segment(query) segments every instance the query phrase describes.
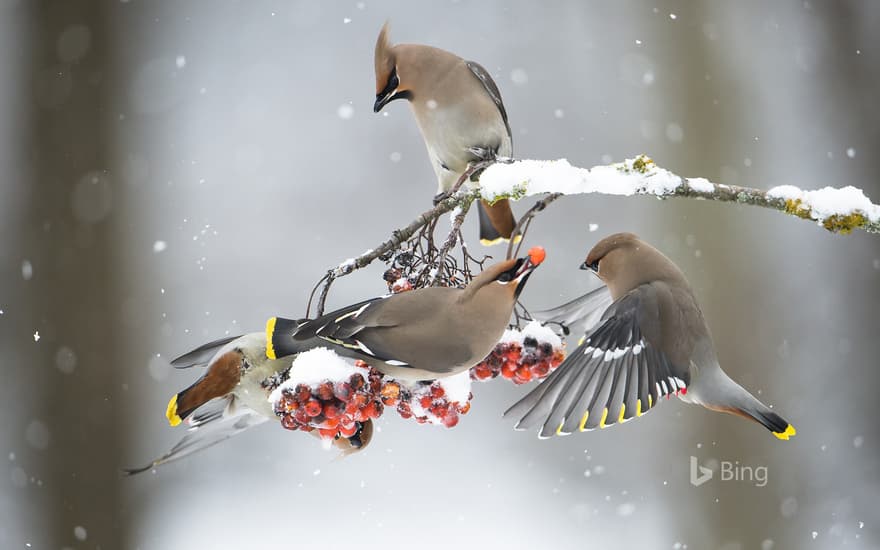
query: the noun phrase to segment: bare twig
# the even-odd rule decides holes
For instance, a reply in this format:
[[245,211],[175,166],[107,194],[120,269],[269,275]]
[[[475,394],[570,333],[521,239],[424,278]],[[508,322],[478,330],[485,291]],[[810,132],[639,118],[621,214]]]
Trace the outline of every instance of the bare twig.
[[509,243],[506,258],[511,258],[519,253],[520,246],[524,240],[529,225],[536,214],[544,209],[551,203],[560,197],[562,193],[552,193],[537,201],[519,220],[511,235],[520,235],[520,240],[511,239]]
[[457,193],[440,201],[432,208],[424,212],[403,228],[392,231],[391,238],[382,243],[377,247],[357,257],[347,260],[335,268],[329,270],[316,285],[309,298],[309,309],[306,313],[308,318],[311,303],[319,286],[323,285],[317,304],[316,313],[319,317],[323,313],[325,302],[331,285],[336,279],[347,275],[368,265],[378,258],[386,255],[399,247],[419,231],[423,230],[444,214],[458,207],[469,206],[477,196],[477,192],[468,190],[463,192]]
[[461,206],[458,211],[453,217],[452,224],[452,228],[440,248],[437,261],[436,272],[429,286],[435,286],[439,279],[447,256],[451,248],[455,245],[460,234],[460,228],[470,207],[470,202]]

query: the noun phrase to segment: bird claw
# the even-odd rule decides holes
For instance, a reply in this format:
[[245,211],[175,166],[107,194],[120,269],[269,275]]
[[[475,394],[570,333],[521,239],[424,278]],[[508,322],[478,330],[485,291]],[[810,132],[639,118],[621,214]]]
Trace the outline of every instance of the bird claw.
[[441,192],[436,194],[433,198],[433,205],[436,206],[441,202],[445,200],[451,196],[451,192],[447,191],[445,192]]

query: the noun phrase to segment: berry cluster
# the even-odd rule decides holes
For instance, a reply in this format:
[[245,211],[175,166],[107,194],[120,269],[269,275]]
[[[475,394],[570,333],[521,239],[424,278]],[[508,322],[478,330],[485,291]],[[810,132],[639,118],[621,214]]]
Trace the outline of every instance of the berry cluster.
[[358,372],[353,374],[346,380],[326,380],[315,386],[299,383],[293,388],[284,388],[280,399],[275,403],[274,411],[281,419],[281,423],[286,429],[306,431],[318,430],[322,438],[351,437],[356,434],[362,422],[380,417],[383,411],[383,404],[378,398],[378,394],[382,387],[382,374],[374,369],[366,368],[363,373]]
[[466,414],[470,408],[470,400],[473,396],[470,392],[464,403],[450,398],[446,388],[441,380],[436,380],[430,383],[419,383],[413,386],[405,386],[393,380],[387,378],[380,393],[383,404],[389,407],[395,407],[400,416],[405,419],[413,418],[420,424],[428,423],[437,424],[450,428],[458,424],[460,415]]
[[499,375],[512,381],[517,385],[544,378],[564,360],[564,351],[556,348],[549,342],[540,342],[532,336],[527,336],[522,339],[522,345],[517,341],[500,342],[488,356],[469,371],[472,380],[484,381],[492,379]]

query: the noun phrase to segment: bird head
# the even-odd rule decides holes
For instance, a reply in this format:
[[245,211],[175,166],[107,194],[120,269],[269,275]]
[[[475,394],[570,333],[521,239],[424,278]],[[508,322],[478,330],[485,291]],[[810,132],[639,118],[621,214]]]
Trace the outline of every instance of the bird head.
[[645,283],[657,280],[683,279],[683,275],[677,267],[660,252],[631,233],[617,233],[600,240],[590,251],[580,268],[594,272],[609,288],[614,299]]
[[509,259],[490,266],[474,279],[467,288],[473,291],[483,286],[493,284],[506,289],[513,294],[513,300],[517,299],[530,275],[543,261],[546,255],[545,251],[540,245],[531,248],[526,256],[519,258]]
[[396,99],[409,99],[411,94],[406,86],[401,83],[401,76],[398,72],[398,55],[395,47],[391,45],[388,35],[388,23],[386,22],[383,26],[377,39],[374,57],[376,81],[376,99],[374,105],[374,112],[379,112],[388,103]]
[[367,419],[359,425],[358,431],[352,436],[348,438],[340,437],[333,441],[333,445],[341,451],[340,457],[348,456],[363,450],[369,445],[373,435],[373,420]]

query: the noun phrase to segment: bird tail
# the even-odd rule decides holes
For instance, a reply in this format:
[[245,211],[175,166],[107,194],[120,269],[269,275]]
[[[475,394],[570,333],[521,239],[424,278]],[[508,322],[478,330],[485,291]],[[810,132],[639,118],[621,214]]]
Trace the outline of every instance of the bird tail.
[[724,412],[731,413],[759,423],[772,432],[775,437],[782,440],[787,440],[797,433],[795,428],[786,420],[756,399],[752,398],[755,403],[742,404],[737,406],[727,407],[708,407]]
[[[516,226],[516,221],[507,199],[502,199],[490,204],[486,201],[481,201],[478,208],[479,218],[479,228],[481,245],[488,246],[504,242],[509,241]],[[518,234],[515,239],[517,241],[522,237]]]
[[169,402],[166,412],[166,416],[171,426],[176,426],[201,406],[216,398],[225,396],[231,392],[240,381],[243,364],[243,356],[241,351],[233,349],[213,359],[204,375],[190,386],[174,395]]
[[305,351],[314,345],[310,345],[299,341],[292,337],[306,320],[295,320],[278,317],[271,317],[266,324],[266,354],[269,359],[275,359],[280,357],[284,357]]
[[[787,440],[796,434],[796,429],[787,421],[731,379],[727,378],[729,383],[715,385],[716,388],[723,388],[726,395],[715,399],[707,399],[701,395],[703,388],[689,393],[688,397],[710,409],[737,415],[760,424],[772,432],[775,437],[782,440]],[[722,375],[726,377],[719,369]]]
[[166,417],[171,426],[177,426],[200,406],[206,403],[209,399],[205,399],[204,392],[204,378],[200,378],[194,384],[172,396],[168,404],[166,411]]

